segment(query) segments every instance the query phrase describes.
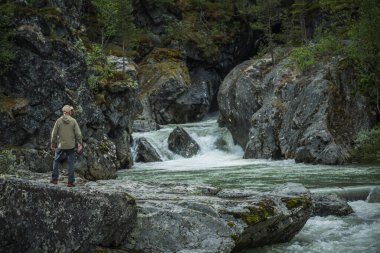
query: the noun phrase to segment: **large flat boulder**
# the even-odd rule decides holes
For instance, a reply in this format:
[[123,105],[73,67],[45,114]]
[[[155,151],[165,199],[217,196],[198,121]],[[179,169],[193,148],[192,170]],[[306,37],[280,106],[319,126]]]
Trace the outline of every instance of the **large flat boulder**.
[[2,252],[91,252],[97,246],[114,247],[124,243],[128,235],[134,227],[137,212],[135,201],[131,196],[124,192],[109,190],[82,187],[70,188],[49,185],[46,181],[31,181],[12,178],[8,179],[0,179],[0,247]]
[[[271,192],[263,193],[242,189],[228,189],[222,190],[215,187],[172,184],[152,184],[123,180],[108,180],[92,182],[79,181],[79,185],[74,188],[67,188],[63,184],[53,185],[49,184],[37,174],[29,175],[30,180],[18,179],[6,176],[0,180],[0,238],[0,248],[6,252],[46,252],[58,249],[63,252],[91,252],[95,249],[107,251],[112,248],[118,252],[191,252],[224,253],[290,241],[302,228],[313,212],[316,203],[309,191],[299,184],[288,184],[277,187]],[[330,207],[335,198],[326,202],[320,201],[319,210],[332,213]]]
[[234,191],[217,189],[212,187],[169,184],[146,184],[114,180],[112,181],[103,181],[91,182],[90,186],[97,189],[106,188],[111,184],[113,188],[122,189],[135,197],[138,209],[137,224],[121,248],[125,250],[135,250],[139,252],[206,252],[211,253],[234,252],[241,249],[259,247],[259,246],[289,241],[304,225],[312,213],[312,204],[309,191],[300,185],[289,185],[274,192],[265,194],[252,191]]

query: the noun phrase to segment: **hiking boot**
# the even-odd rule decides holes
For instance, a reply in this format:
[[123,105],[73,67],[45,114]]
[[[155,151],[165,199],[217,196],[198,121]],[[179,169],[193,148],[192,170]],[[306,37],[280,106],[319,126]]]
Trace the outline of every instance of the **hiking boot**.
[[58,179],[52,179],[51,178],[50,183],[54,184],[58,184]]
[[73,182],[68,182],[67,185],[67,187],[74,187],[77,185]]

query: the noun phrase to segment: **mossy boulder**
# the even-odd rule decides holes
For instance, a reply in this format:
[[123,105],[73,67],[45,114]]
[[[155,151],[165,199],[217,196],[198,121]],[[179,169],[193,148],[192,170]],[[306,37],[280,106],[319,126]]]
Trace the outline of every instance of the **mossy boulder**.
[[200,68],[189,70],[186,64],[184,55],[178,50],[163,48],[156,48],[140,63],[139,70],[140,90],[139,94],[144,106],[144,111],[142,116],[147,119],[154,119],[158,124],[179,123],[183,123],[200,120],[208,113],[216,100],[216,94],[220,81],[219,75],[214,71],[210,71]]
[[149,118],[154,119],[158,124],[181,123],[189,121],[189,114],[192,112],[191,105],[182,103],[178,99],[190,88],[190,82],[189,71],[187,67],[182,54],[177,50],[161,48],[155,48],[141,63],[139,66],[139,80],[141,85],[139,94],[144,106],[143,117],[149,119]]

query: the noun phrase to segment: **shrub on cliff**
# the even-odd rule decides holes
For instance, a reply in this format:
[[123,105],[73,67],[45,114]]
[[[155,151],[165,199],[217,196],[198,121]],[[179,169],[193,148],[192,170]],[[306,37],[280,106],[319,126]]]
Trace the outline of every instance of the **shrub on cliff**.
[[17,169],[18,166],[16,164],[16,157],[12,152],[11,150],[0,150],[0,174],[9,174],[14,173]]
[[361,132],[356,138],[355,141],[353,152],[353,159],[360,162],[370,163],[373,162],[380,162],[380,127],[378,126],[374,128],[373,129]]

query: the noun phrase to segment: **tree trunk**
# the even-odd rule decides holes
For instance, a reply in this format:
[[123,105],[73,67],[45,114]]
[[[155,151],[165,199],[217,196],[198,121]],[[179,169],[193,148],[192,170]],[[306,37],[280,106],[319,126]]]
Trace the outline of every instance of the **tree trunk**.
[[125,43],[123,39],[123,44],[122,48],[123,52],[123,68],[122,69],[124,75],[125,72]]

